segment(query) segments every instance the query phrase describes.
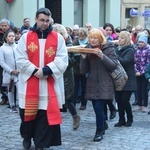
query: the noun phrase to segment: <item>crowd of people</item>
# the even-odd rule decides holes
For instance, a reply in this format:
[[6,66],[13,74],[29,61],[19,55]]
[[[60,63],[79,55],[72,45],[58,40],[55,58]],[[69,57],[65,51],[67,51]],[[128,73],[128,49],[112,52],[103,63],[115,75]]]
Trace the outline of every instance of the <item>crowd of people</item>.
[[[35,24],[31,27],[30,18],[24,18],[22,27],[15,27],[8,19],[1,19],[0,24],[0,84],[1,100],[0,105],[8,105],[10,112],[17,113],[18,109],[21,120],[20,133],[23,140],[23,145],[25,149],[30,149],[33,138],[36,150],[43,150],[52,146],[61,145],[61,132],[60,125],[62,121],[61,112],[69,111],[73,119],[73,130],[79,129],[81,115],[80,116],[76,107],[76,103],[80,103],[80,110],[84,111],[87,106],[87,102],[91,101],[95,115],[96,132],[93,141],[101,141],[108,127],[107,120],[115,118],[118,110],[119,120],[113,127],[119,127],[123,126],[128,127],[132,126],[134,119],[132,111],[137,111],[149,113],[148,106],[148,92],[150,88],[150,30],[144,29],[139,25],[133,27],[130,25],[123,29],[119,27],[115,28],[111,23],[105,23],[103,27],[96,28],[90,23],[86,23],[84,27],[79,27],[78,23],[71,27],[56,23],[52,19],[50,10],[46,8],[40,8],[35,15]],[[110,72],[116,69],[118,59],[128,75],[128,80],[122,91],[115,91],[114,84]],[[93,49],[93,53],[88,53],[68,52],[66,48],[71,46],[83,47]],[[134,103],[130,104],[130,100],[133,93],[135,97]],[[134,110],[130,105],[136,106]],[[17,107],[19,103],[19,110]]]

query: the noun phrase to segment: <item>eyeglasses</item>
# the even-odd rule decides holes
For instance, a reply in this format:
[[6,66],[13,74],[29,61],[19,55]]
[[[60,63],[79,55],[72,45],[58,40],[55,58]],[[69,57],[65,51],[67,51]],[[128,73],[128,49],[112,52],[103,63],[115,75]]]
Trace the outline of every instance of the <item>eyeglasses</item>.
[[48,19],[49,20],[39,19],[38,18],[36,19],[43,23],[47,23],[46,24],[50,23],[50,20]]

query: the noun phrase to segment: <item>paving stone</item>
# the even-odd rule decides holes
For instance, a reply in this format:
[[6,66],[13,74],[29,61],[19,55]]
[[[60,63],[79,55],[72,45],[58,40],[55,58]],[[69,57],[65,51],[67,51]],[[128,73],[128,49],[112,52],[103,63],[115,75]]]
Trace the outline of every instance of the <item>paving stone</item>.
[[[114,127],[114,124],[118,122],[118,112],[116,117],[112,120],[108,120],[107,122],[109,126],[108,130],[106,130],[103,140],[100,142],[93,142],[93,138],[95,134],[95,127],[96,129],[95,120],[95,115],[90,101],[88,101],[86,110],[79,110],[79,108],[80,104],[77,104],[76,108],[81,117],[81,121],[80,126],[75,132],[72,128],[72,124],[73,120],[68,110],[66,113],[62,113],[63,121],[62,126],[61,124],[62,140],[62,145],[58,147],[51,147],[50,150],[150,150],[150,117],[147,113],[137,112],[133,112],[134,117],[134,121],[132,127]],[[23,150],[22,143],[22,139],[19,132],[20,122],[20,118],[18,113],[11,113],[7,107],[6,105],[0,105],[0,150]],[[31,150],[34,150],[34,144],[32,144]],[[135,108],[135,106],[132,107]]]

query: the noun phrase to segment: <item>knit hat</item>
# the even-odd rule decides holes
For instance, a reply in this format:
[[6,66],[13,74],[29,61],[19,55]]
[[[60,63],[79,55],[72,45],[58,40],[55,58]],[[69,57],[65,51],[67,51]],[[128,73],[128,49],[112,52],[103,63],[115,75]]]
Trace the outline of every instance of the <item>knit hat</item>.
[[106,36],[106,31],[102,28],[104,27],[100,27],[99,30],[104,34],[102,35]]
[[65,28],[70,30],[72,33],[72,28],[70,26],[66,26]]
[[139,39],[138,40],[139,43],[141,41],[147,44],[148,40],[148,39],[147,35],[140,35]]
[[73,30],[78,30],[79,28],[79,27],[76,23],[73,27]]

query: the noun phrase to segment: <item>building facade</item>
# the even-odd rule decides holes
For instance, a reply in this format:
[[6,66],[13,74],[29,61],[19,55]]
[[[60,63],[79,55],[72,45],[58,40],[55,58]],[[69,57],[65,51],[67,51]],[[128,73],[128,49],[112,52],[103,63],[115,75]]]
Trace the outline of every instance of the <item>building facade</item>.
[[[131,24],[133,26],[140,25],[144,28],[150,29],[150,0],[122,0],[121,5],[121,27],[124,28],[125,28],[127,24]],[[146,11],[148,11],[147,15],[144,15],[142,14]],[[131,9],[133,9],[133,10],[131,13]]]
[[53,19],[56,23],[60,23],[64,25],[65,26],[71,26],[71,28],[74,24],[78,24],[80,26],[84,26],[87,22],[91,23],[93,27],[99,27],[103,26],[105,22],[109,22],[113,24],[116,28],[117,27],[121,25],[120,17],[121,11],[120,7],[121,5],[121,0],[109,0],[14,0],[10,3],[6,3],[6,1],[5,0],[1,0],[0,2],[0,6],[2,6],[0,10],[0,19],[5,18],[6,18],[14,22],[15,26],[20,27],[22,26],[24,18],[29,17],[31,20],[31,25],[35,24],[34,23],[35,13],[38,8],[45,7],[49,8],[51,10]]

